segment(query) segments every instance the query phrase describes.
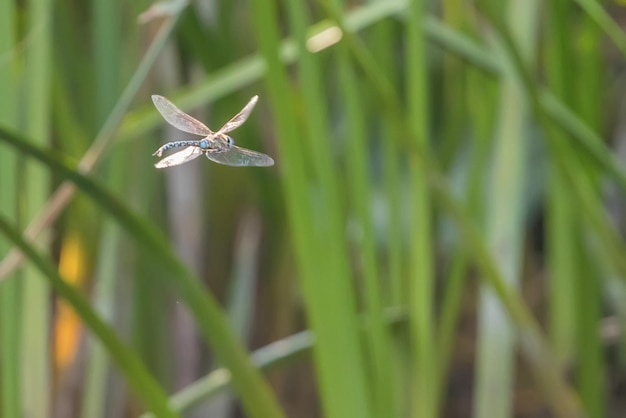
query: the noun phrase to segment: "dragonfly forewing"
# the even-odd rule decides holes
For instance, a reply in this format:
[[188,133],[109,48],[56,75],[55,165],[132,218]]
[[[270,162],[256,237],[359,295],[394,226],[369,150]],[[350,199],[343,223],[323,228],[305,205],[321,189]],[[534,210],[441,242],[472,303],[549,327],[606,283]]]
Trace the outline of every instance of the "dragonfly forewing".
[[250,100],[243,109],[223,126],[222,127],[219,132],[223,133],[227,133],[237,128],[243,124],[247,119],[251,113],[258,100],[258,96],[254,95]]
[[175,153],[161,160],[155,164],[155,168],[165,168],[174,166],[182,164],[192,160],[200,156],[204,151],[200,148],[195,146],[191,146],[181,151]]
[[206,125],[189,115],[185,113],[177,107],[165,97],[157,95],[152,95],[152,99],[154,104],[165,120],[173,126],[183,131],[194,134],[203,136],[207,136],[213,133]]
[[206,152],[206,157],[211,160],[218,163],[231,166],[252,166],[265,167],[274,165],[274,160],[270,157],[268,155],[243,148],[238,147],[233,145],[232,147],[225,151],[210,151]]

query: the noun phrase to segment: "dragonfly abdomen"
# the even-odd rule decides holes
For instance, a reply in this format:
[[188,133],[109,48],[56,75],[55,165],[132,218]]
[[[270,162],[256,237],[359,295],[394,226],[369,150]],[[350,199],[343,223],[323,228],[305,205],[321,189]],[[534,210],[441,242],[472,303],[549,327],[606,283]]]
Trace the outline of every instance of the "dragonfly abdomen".
[[153,155],[156,156],[161,156],[163,152],[167,151],[169,149],[179,147],[197,146],[200,147],[200,142],[202,141],[192,140],[186,140],[184,141],[176,141],[170,142],[164,145],[157,150]]

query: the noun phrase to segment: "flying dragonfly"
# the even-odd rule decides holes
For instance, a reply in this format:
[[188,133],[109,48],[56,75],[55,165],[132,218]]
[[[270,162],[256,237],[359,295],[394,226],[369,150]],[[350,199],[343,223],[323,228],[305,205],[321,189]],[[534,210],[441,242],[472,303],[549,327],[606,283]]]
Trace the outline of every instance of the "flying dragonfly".
[[186,140],[170,142],[160,147],[153,155],[159,157],[168,149],[180,147],[186,147],[181,151],[177,152],[161,160],[155,164],[155,168],[165,168],[179,165],[192,160],[203,154],[210,160],[222,164],[232,166],[257,166],[262,167],[271,166],[275,163],[272,158],[264,154],[236,146],[232,138],[226,134],[242,125],[250,115],[259,97],[257,96],[252,97],[245,107],[218,131],[214,132],[205,125],[191,116],[183,112],[164,96],[152,95],[153,102],[159,112],[168,123],[180,130],[204,137],[199,140]]

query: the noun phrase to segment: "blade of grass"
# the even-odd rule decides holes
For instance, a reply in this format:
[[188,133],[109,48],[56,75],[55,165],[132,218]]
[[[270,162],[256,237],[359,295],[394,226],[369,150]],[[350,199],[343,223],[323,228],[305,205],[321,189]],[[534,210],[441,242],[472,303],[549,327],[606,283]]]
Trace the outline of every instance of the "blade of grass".
[[[477,230],[464,209],[455,199],[434,158],[430,156],[427,150],[421,148],[419,142],[411,141],[413,148],[408,157],[418,159],[417,165],[428,179],[438,201],[452,218],[463,235],[464,241],[486,279],[492,285],[514,324],[518,327],[522,352],[531,369],[536,380],[555,414],[565,417],[582,415],[578,399],[564,380],[560,370],[553,363],[552,356],[532,315],[516,293],[511,292],[504,282]],[[378,72],[376,62],[372,60],[364,46],[348,32],[344,32],[353,55],[368,77],[375,76],[370,82],[381,103],[392,105],[392,109],[385,109],[388,115],[404,126],[404,124],[393,110],[393,101],[389,99],[393,92],[386,89],[386,82],[379,79],[382,73]],[[411,133],[407,128],[405,137],[411,138]],[[334,10],[328,10],[332,15]]]
[[[547,217],[548,233],[548,263],[550,274],[550,326],[551,340],[558,363],[567,366],[575,354],[576,347],[574,343],[576,328],[575,320],[577,284],[578,258],[574,256],[577,231],[574,206],[570,199],[565,180],[557,170],[552,170],[550,177],[550,187],[548,195]],[[545,55],[548,81],[555,94],[565,102],[571,104],[572,99],[569,86],[573,85],[573,73],[569,69],[573,60],[569,39],[571,35],[567,25],[571,2],[567,0],[557,0],[549,3],[550,29],[549,43]],[[560,129],[553,129],[547,134],[555,137],[554,141],[564,142],[568,140]]]
[[[25,416],[36,418],[46,418],[51,410],[50,393],[51,378],[48,359],[50,350],[49,339],[50,295],[47,283],[40,278],[40,273],[28,265],[23,271],[22,284],[21,305],[23,322],[21,336],[22,408]],[[51,53],[53,35],[51,18],[52,2],[48,0],[26,2],[29,14],[28,29],[32,38],[25,52],[25,69],[21,87],[24,99],[21,110],[25,123],[22,128],[36,145],[42,146],[48,142],[49,132]],[[32,161],[25,161],[20,170],[24,183],[22,190],[25,204],[21,209],[22,220],[29,221],[35,217],[39,208],[43,205],[48,194],[49,178],[43,168],[35,165]],[[45,236],[38,241],[38,248],[46,248],[49,238]]]
[[[509,60],[518,77],[524,84],[527,93],[539,118],[545,126],[549,126],[549,122],[554,122],[561,128],[574,136],[584,140],[577,143],[584,145],[586,151],[597,150],[598,154],[594,156],[594,163],[599,162],[601,167],[605,167],[611,174],[615,174],[614,179],[622,187],[621,173],[624,172],[618,164],[616,156],[602,144],[601,140],[597,141],[598,136],[582,121],[574,115],[552,95],[542,96],[543,90],[537,87],[525,66],[518,50],[506,26],[491,18],[490,22],[497,31],[509,56]],[[583,165],[574,167],[575,159],[566,157],[572,155],[572,144],[548,141],[552,154],[558,157],[555,162],[569,182],[573,194],[586,215],[585,220],[589,222],[590,229],[598,238],[603,245],[603,249],[613,262],[616,269],[621,272],[621,277],[626,277],[626,259],[621,256],[626,251],[626,247],[606,216],[601,205],[596,203],[598,192],[592,190],[590,179],[590,170],[597,168]],[[562,117],[551,119],[556,114],[545,110],[543,100],[546,96],[551,107]],[[577,153],[584,161],[588,162],[586,153]],[[546,139],[550,140],[553,138],[547,135]],[[560,125],[565,121],[568,125]],[[580,173],[582,167],[584,173]]]
[[[371,231],[369,225],[369,212],[365,186],[368,181],[364,158],[366,153],[363,143],[365,139],[365,132],[358,107],[353,75],[348,62],[349,57],[346,51],[340,48],[338,58],[341,83],[347,106],[348,137],[350,141],[348,162],[350,175],[352,182],[349,189],[362,195],[356,198],[360,226],[364,229],[364,250],[366,254],[363,259],[364,297],[370,325],[364,334],[369,357],[373,365],[367,385],[371,393],[370,398],[374,416],[394,416],[393,405],[393,383],[390,366],[390,342],[385,325],[382,309],[381,291],[378,281]],[[343,229],[341,222],[342,210],[335,185],[338,177],[337,171],[332,165],[330,152],[332,149],[327,142],[319,140],[327,136],[326,100],[320,95],[324,90],[321,84],[319,55],[303,52],[298,63],[302,74],[304,96],[309,106],[307,111],[309,123],[306,129],[310,143],[313,147],[314,165],[327,200],[327,217],[332,228],[328,233],[322,234],[329,243],[342,243]],[[292,1],[289,4],[299,49],[304,51],[306,40],[305,12],[300,2]],[[341,271],[337,273],[337,277],[328,281],[336,284],[338,278],[349,279],[346,248],[342,245],[330,249],[327,258],[341,256],[337,262]]]
[[233,279],[229,297],[228,310],[231,323],[242,341],[250,341],[255,309],[255,296],[258,282],[257,271],[261,239],[261,221],[257,213],[249,212],[243,217],[239,227],[238,238],[236,242],[235,255],[233,265]]
[[[174,15],[166,20],[162,25],[128,84],[94,140],[91,146],[82,159],[79,166],[80,171],[86,173],[92,170],[110,142],[123,117],[168,39],[175,26],[178,15]],[[41,208],[38,215],[32,220],[25,232],[27,237],[32,240],[44,231],[60,214],[71,199],[76,189],[69,183],[63,183],[54,193]],[[22,259],[18,252],[11,252],[0,262],[0,281],[18,267]]]
[[[471,110],[471,119],[474,121],[471,132],[473,140],[470,158],[470,166],[466,185],[467,193],[468,208],[476,224],[483,225],[486,199],[484,193],[484,179],[488,178],[486,172],[489,168],[488,162],[491,154],[492,134],[497,97],[497,80],[493,80],[477,69],[473,69],[468,72],[467,97],[472,102],[467,104]],[[440,377],[442,386],[439,394],[442,401],[447,380],[447,370],[449,370],[452,351],[456,346],[454,338],[463,296],[461,292],[471,265],[471,260],[466,249],[460,246],[452,259],[449,278],[445,287],[440,317],[439,350]]]
[[[243,216],[238,228],[237,238],[235,242],[232,277],[228,293],[227,312],[230,323],[237,336],[248,346],[252,337],[252,333],[255,322],[256,299],[258,283],[258,276],[257,271],[261,237],[261,221],[257,212],[249,211]],[[213,398],[216,405],[211,408],[201,409],[201,413],[227,416],[232,413],[234,407],[233,396],[229,393],[223,393],[218,399]],[[197,407],[193,413],[199,414]],[[254,364],[254,352],[251,357]]]
[[96,1],[91,1],[93,29],[93,44],[96,85],[96,113],[98,123],[105,121],[119,94],[120,62],[120,37],[122,33],[118,16],[119,3],[115,1]]
[[553,360],[552,355],[542,335],[539,327],[529,310],[516,293],[512,291],[505,283],[479,231],[471,221],[463,207],[452,195],[445,180],[424,160],[424,175],[428,176],[437,200],[454,221],[462,237],[464,245],[483,275],[484,279],[490,283],[512,322],[516,326],[522,353],[554,414],[560,417],[580,417],[584,415],[576,395],[568,385]]
[[[251,355],[252,362],[265,374],[284,368],[308,356],[316,343],[316,339],[313,333],[307,330],[299,332],[269,344],[254,351]],[[206,402],[229,387],[232,379],[226,369],[220,368],[211,372],[191,385],[173,394],[170,399],[170,404],[178,413],[185,413],[201,403]],[[392,326],[406,320],[403,315],[399,315],[388,309],[385,314],[387,326]],[[147,413],[138,418],[153,418],[153,414]],[[368,322],[364,321],[361,323],[366,327]]]
[[[548,89],[535,86],[521,64],[514,49],[510,50],[514,59],[514,64],[524,83],[527,91],[536,96],[533,101],[535,108],[539,109],[548,119],[569,135],[573,141],[572,145],[577,147],[581,151],[577,154],[587,161],[593,162],[596,167],[607,172],[622,190],[626,190],[626,170],[622,167],[618,158],[604,144],[602,138],[574,113]],[[446,45],[456,48],[458,52],[477,59],[473,62],[486,65],[485,70],[502,72],[502,67],[489,58],[488,54],[475,45],[471,46],[469,39],[463,39],[462,35],[456,34],[451,30],[437,26],[438,30],[445,34],[445,37],[438,33],[439,39],[444,40],[455,39]],[[612,258],[622,272],[626,266],[623,257],[619,257],[621,244],[613,229],[607,223],[602,220],[602,215],[590,204],[588,213],[591,217],[590,221],[599,232]],[[571,180],[573,185],[577,188],[581,187],[575,180]]]
[[384,293],[376,253],[371,215],[371,175],[369,167],[368,139],[362,95],[359,93],[358,78],[351,62],[349,51],[340,43],[337,55],[340,90],[345,108],[346,129],[343,135],[347,138],[348,194],[352,201],[354,216],[357,225],[362,232],[360,241],[356,244],[359,257],[357,261],[362,272],[367,326],[365,336],[371,364],[370,390],[372,394],[373,416],[400,417],[398,393],[392,354],[392,342],[384,314]]
[[[596,230],[586,231],[582,237],[573,241],[579,243],[576,253],[581,255],[575,258],[579,263],[578,273],[577,318],[578,364],[577,383],[583,404],[590,417],[603,417],[607,415],[606,404],[606,375],[603,362],[603,343],[596,327],[602,320],[604,314],[603,303],[603,275],[606,267],[601,256],[591,257],[598,253],[588,252],[582,243],[595,234]],[[571,104],[579,116],[596,132],[603,129],[605,110],[597,104],[606,102],[604,93],[608,90],[604,82],[606,69],[603,63],[605,59],[603,31],[616,41],[615,35],[621,35],[619,49],[626,55],[626,37],[621,29],[604,12],[597,1],[594,5],[607,17],[604,21],[593,21],[594,17],[588,12],[586,18],[578,22],[576,29],[582,41],[575,43],[573,62],[582,64],[576,66],[577,71],[573,72],[575,97]],[[578,176],[589,173],[591,182],[590,192],[594,207],[599,217],[603,218],[606,232],[613,230],[611,219],[604,215],[606,205],[603,196],[602,174],[589,168],[589,163],[574,157],[565,163],[572,166],[573,171],[579,171]],[[626,247],[620,236],[616,234],[613,238],[618,250],[625,251]],[[592,245],[600,247],[610,243],[603,238],[603,243]],[[559,155],[555,157],[564,159],[566,155]],[[578,1],[589,5],[593,6],[587,1]],[[626,271],[622,269],[621,274],[626,276]],[[603,267],[596,267],[601,262]]]
[[[314,343],[314,338],[310,331],[303,331],[272,343],[257,350],[252,353],[252,362],[265,373],[284,367],[307,355]],[[208,400],[227,389],[231,383],[231,377],[226,368],[221,368],[213,371],[206,376],[171,396],[170,404],[178,413],[183,413]],[[155,418],[151,413],[146,413],[139,418]]]
[[603,283],[601,273],[594,265],[594,261],[590,256],[594,252],[587,252],[582,239],[575,241],[579,244],[576,252],[579,256],[581,272],[578,278],[577,310],[578,314],[577,335],[578,356],[579,364],[577,370],[577,385],[583,405],[589,416],[598,418],[607,416],[606,398],[607,388],[607,375],[603,358],[605,354],[605,348],[598,328],[603,316]]
[[[383,191],[386,201],[388,233],[384,240],[386,240],[386,254],[388,266],[388,271],[387,275],[389,284],[384,304],[398,307],[406,305],[406,295],[403,268],[403,247],[402,226],[400,204],[400,160],[401,154],[398,148],[399,141],[397,137],[400,133],[390,120],[385,118],[379,127],[381,140],[383,173]],[[398,85],[394,60],[394,49],[389,46],[393,44],[395,38],[393,30],[396,26],[394,21],[386,20],[378,23],[373,30],[373,52],[382,69],[394,86]]]
[[86,300],[58,274],[56,268],[48,261],[38,254],[32,246],[26,243],[20,233],[12,227],[4,216],[0,216],[0,230],[24,253],[40,272],[43,277],[55,291],[75,309],[84,322],[106,347],[109,353],[136,392],[145,402],[146,406],[162,417],[177,417],[178,415],[169,409],[167,397],[163,391],[146,370],[136,353],[124,345],[115,334],[102,320],[90,306]]
[[[564,381],[559,369],[555,367],[551,359],[551,355],[544,341],[538,326],[527,308],[515,293],[511,293],[505,285],[499,272],[488,254],[480,236],[462,208],[455,200],[434,158],[429,155],[428,150],[421,149],[419,142],[411,141],[412,149],[408,157],[418,159],[417,165],[429,179],[438,200],[448,211],[463,234],[465,241],[473,243],[471,249],[478,265],[494,288],[514,323],[519,327],[519,332],[522,336],[521,347],[534,375],[552,409],[560,416],[581,416],[580,406],[575,395]],[[355,58],[375,89],[380,102],[384,104],[386,113],[403,126],[403,122],[398,118],[399,112],[394,112],[393,91],[388,90],[386,81],[380,79],[382,73],[377,70],[376,62],[372,60],[367,49],[351,33],[343,31],[345,38]],[[411,133],[407,128],[405,137],[411,139]],[[335,10],[326,10],[332,15],[336,15]]]
[[[115,281],[109,278],[116,277],[118,253],[117,249],[122,239],[120,228],[111,221],[106,220],[103,229],[103,234],[100,240],[100,247],[94,283],[93,297],[96,311],[99,317],[107,323],[112,323],[115,306]],[[88,363],[86,367],[83,400],[81,404],[81,417],[104,418],[107,410],[107,385],[109,374],[109,361],[105,349],[97,339],[87,338]]]
[[[218,98],[230,93],[256,80],[263,75],[266,68],[263,59],[259,54],[244,59],[210,76],[203,82],[174,97],[182,108],[193,107],[212,98]],[[541,90],[541,103],[547,113],[565,129],[573,133],[572,138],[586,150],[593,159],[616,178],[622,188],[626,189],[626,171],[621,168],[617,160],[596,144],[593,138],[598,135],[589,129],[566,107],[547,90]],[[476,65],[490,72],[501,72],[500,63],[494,61],[487,51],[469,38],[443,25],[435,18],[429,17],[424,20],[423,28],[427,36]],[[403,11],[409,3],[405,0],[373,2],[347,13],[346,24],[353,31],[362,29],[383,18]],[[131,113],[125,118],[120,130],[119,139],[126,139],[140,135],[162,122],[156,111],[147,105]],[[32,225],[33,236],[46,227],[46,223],[55,219],[71,196],[72,191],[64,190],[57,199],[55,204],[50,203],[44,212],[48,214],[48,221],[40,218],[38,223]],[[286,62],[293,62],[297,57],[298,52],[293,42],[285,41],[281,47],[281,55]],[[20,264],[13,254],[10,261],[6,257],[0,265],[0,280]],[[159,35],[172,28],[167,25],[163,25]],[[158,36],[155,40],[167,39],[166,35]],[[328,22],[322,22],[319,27],[328,27]]]
[[[262,57],[256,54],[226,67],[209,76],[202,82],[173,96],[182,109],[194,107],[207,101],[217,99],[259,79],[264,74],[266,67]],[[602,167],[613,175],[622,188],[626,190],[626,171],[620,166],[619,161],[597,142],[599,136],[592,130],[547,89],[541,89],[539,94],[542,107],[552,120],[572,135],[573,140]],[[433,17],[425,17],[422,29],[430,39],[466,59],[471,63],[490,72],[501,73],[501,62],[496,61],[483,46],[476,44],[474,40],[446,26]],[[374,2],[350,12],[346,16],[345,22],[346,28],[353,32],[363,29],[383,18],[403,11],[409,5],[407,0]],[[150,104],[128,113],[120,129],[119,140],[138,136],[157,126],[162,120]],[[289,40],[281,42],[281,57],[287,63],[295,62],[299,53],[295,44]],[[312,34],[318,33],[329,25],[328,20],[313,26]]]
[[[468,211],[473,215],[474,221],[477,225],[482,225],[484,209],[486,200],[483,194],[485,173],[489,166],[488,161],[491,149],[490,147],[493,122],[493,100],[490,82],[483,75],[470,71],[470,82],[464,87],[469,90],[467,98],[483,97],[483,100],[472,99],[473,112],[472,116],[475,121],[472,131],[474,141],[470,155],[470,164],[467,175],[464,171],[461,176],[453,174],[454,178],[467,177],[465,186],[467,190]],[[439,325],[438,340],[440,376],[440,388],[438,394],[440,401],[439,408],[444,406],[440,404],[444,399],[448,373],[453,353],[456,347],[455,338],[460,312],[463,307],[463,295],[466,279],[469,274],[472,261],[468,252],[462,245],[456,244],[449,263],[450,266],[445,283]],[[453,185],[454,189],[460,189]]]
[[[266,62],[260,53],[256,53],[242,59],[213,72],[195,85],[180,90],[172,95],[171,99],[183,110],[192,109],[207,102],[214,101],[238,90],[262,78],[267,70]],[[367,28],[382,19],[403,11],[408,4],[407,0],[372,1],[345,14],[345,24],[347,29],[354,32]],[[118,139],[122,141],[141,136],[160,124],[162,119],[150,103],[128,113],[120,128]],[[295,63],[299,58],[301,51],[296,42],[289,38],[281,41],[279,48],[281,61],[287,64]],[[311,26],[308,32],[309,39],[332,25],[330,21],[325,20]]]
[[[506,69],[502,77],[500,97],[500,114],[497,123],[493,166],[486,209],[488,216],[486,220],[486,236],[492,255],[507,285],[512,289],[518,289],[520,281],[524,234],[524,223],[526,203],[525,184],[528,151],[526,138],[529,110],[522,84],[517,80],[514,71]],[[500,301],[491,288],[485,286],[481,288],[479,303],[479,326],[474,412],[477,417],[501,416],[507,417],[512,415],[512,400],[515,363],[514,353],[515,336],[509,320],[504,314]],[[507,20],[525,60],[529,61],[533,55],[538,6],[537,2],[513,0],[509,4]],[[494,390],[498,390],[499,396],[493,397]]]
[[202,286],[199,281],[180,261],[172,251],[164,236],[145,220],[131,211],[97,182],[83,175],[76,169],[71,168],[51,151],[43,151],[33,146],[19,136],[0,128],[0,139],[48,166],[58,175],[71,181],[123,226],[126,231],[153,256],[152,262],[163,267],[164,271],[172,275],[162,276],[178,293],[193,313],[195,318],[207,341],[214,349],[218,358],[232,373],[234,387],[241,398],[245,409],[250,416],[273,417],[281,417],[282,413],[271,393],[249,361],[243,348],[232,333],[224,316],[216,300]]
[[[409,162],[409,171],[411,179],[413,220],[410,234],[411,238],[410,247],[411,261],[409,283],[409,300],[411,343],[414,357],[413,388],[414,395],[409,415],[414,418],[429,418],[435,416],[438,397],[436,393],[438,386],[432,383],[437,381],[437,364],[434,331],[434,265],[432,245],[433,239],[433,218],[431,193],[426,179],[417,165],[418,161],[412,157]],[[413,0],[410,5],[406,26],[406,41],[407,107],[407,128],[411,135],[411,140],[417,142],[420,149],[427,151],[430,147],[430,119],[428,101],[429,90],[428,85],[425,38],[421,28],[425,14],[426,2],[421,0]]]
[[[21,408],[20,353],[20,334],[21,322],[20,293],[21,283],[15,274],[8,277],[5,283],[0,286],[0,416],[9,417],[19,417],[24,415]],[[17,129],[15,60],[15,22],[16,17],[15,2],[3,0],[0,4],[0,126]],[[3,144],[0,148],[0,212],[13,221],[17,220],[18,185],[17,178],[17,157],[15,152]],[[0,240],[0,254],[6,254],[10,249],[10,242],[3,237]]]
[[[622,254],[626,249],[606,218],[601,201],[598,197],[597,183],[593,177],[593,171],[583,165],[568,143],[556,141],[552,138],[548,137],[552,153],[556,165],[567,181],[568,185],[579,205],[579,213],[586,214],[585,219],[588,223],[590,232],[598,238],[602,248],[601,252],[610,256],[610,259],[620,271],[622,278],[625,273],[623,259],[617,255]],[[593,345],[592,342],[597,342],[597,334],[589,335],[590,330],[595,327],[587,322],[590,317],[596,317],[591,322],[596,325],[600,314],[597,304],[591,303],[591,313],[585,313],[584,324],[577,326],[583,333],[587,333],[587,337],[582,337],[588,350],[582,354],[581,365],[581,372],[586,380],[581,384],[585,399],[585,403],[594,415],[602,416],[602,402],[599,398],[598,393],[603,393],[599,383],[603,380],[599,375],[603,373],[598,365],[599,344]],[[526,84],[529,95],[535,104],[535,108],[539,108],[537,89],[523,64],[506,28],[496,21],[496,26],[505,41],[510,54],[512,55],[516,70]],[[586,280],[580,285],[584,289],[584,297],[587,303],[598,298],[599,293],[596,282],[590,287],[591,282]],[[594,110],[591,115],[596,115]]]
[[457,329],[460,311],[462,307],[463,293],[465,286],[469,261],[465,249],[459,247],[453,254],[449,270],[446,275],[445,284],[445,291],[442,302],[442,306],[440,318],[438,326],[439,330],[437,343],[438,349],[438,356],[439,386],[436,391],[438,404],[437,407],[441,410],[445,397],[446,385],[448,382],[447,376],[450,369],[450,364],[455,346],[455,337]]
[[[304,172],[306,151],[302,147],[301,141],[292,140],[301,136],[296,123],[298,119],[295,110],[297,103],[288,81],[287,74],[278,54],[280,46],[275,2],[252,1],[254,24],[259,42],[259,46],[268,66],[267,79],[269,95],[275,112],[281,161],[287,175],[283,177],[288,211],[297,260],[299,264],[303,294],[307,307],[308,321],[320,340],[314,354],[321,398],[326,415],[330,417],[341,417],[352,415],[366,418],[370,416],[369,398],[367,394],[365,370],[356,323],[355,301],[344,260],[345,248],[335,255],[331,251],[344,245],[343,240],[331,242],[337,239],[337,225],[320,227],[323,223],[310,204],[309,183]],[[339,207],[328,207],[329,201],[328,191],[322,191],[322,215]],[[321,153],[313,156],[314,164],[322,164],[325,157]],[[323,105],[309,110],[316,112],[323,112]],[[324,232],[332,233],[330,237],[322,236]],[[315,179],[323,183],[324,179]]]
[[[569,134],[574,145],[580,148],[580,154],[592,161],[599,167],[610,174],[622,190],[626,190],[626,170],[622,167],[618,158],[602,145],[604,142],[598,134],[591,128],[565,104],[554,95],[549,89],[537,87],[538,105],[548,118]],[[471,39],[443,25],[435,19],[427,19],[424,26],[426,31],[433,40],[461,55],[472,63],[489,72],[502,73],[503,69],[502,62],[496,61],[484,47],[478,45]]]
[[609,14],[604,9],[601,2],[594,0],[574,0],[574,2],[578,4],[597,25],[602,30],[606,33],[622,53],[626,56],[626,36],[622,28],[619,24],[614,21]]
[[[454,54],[443,50],[443,55],[441,65],[441,100],[441,104],[446,122],[442,124],[441,138],[437,141],[443,167],[448,167],[455,159],[458,154],[458,150],[463,148],[463,142],[465,138],[464,131],[467,123],[466,106],[467,101],[465,83],[466,83],[467,69],[462,60]],[[467,34],[468,30],[463,30],[468,27],[466,20],[470,10],[470,4],[461,0],[442,0],[441,3],[443,23],[450,27]]]
[[[122,34],[118,10],[121,3],[114,1],[91,1],[93,59],[95,78],[95,101],[94,106],[97,125],[104,122],[119,94],[120,87],[121,59],[120,38]],[[116,308],[114,294],[118,276],[117,247],[121,242],[121,232],[115,224],[109,220],[105,220],[100,237],[92,300],[99,315],[109,324],[113,324],[113,314]],[[82,417],[101,418],[113,411],[114,407],[107,409],[109,372],[110,362],[103,347],[98,340],[88,336],[87,341],[83,396],[80,406]],[[118,159],[114,159],[109,168],[109,184],[120,185],[124,180],[125,169]]]

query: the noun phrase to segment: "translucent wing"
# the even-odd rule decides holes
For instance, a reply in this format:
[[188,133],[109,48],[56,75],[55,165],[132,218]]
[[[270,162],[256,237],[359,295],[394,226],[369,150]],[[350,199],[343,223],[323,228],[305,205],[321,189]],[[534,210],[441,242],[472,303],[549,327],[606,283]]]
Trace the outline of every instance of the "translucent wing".
[[207,136],[213,133],[212,131],[202,123],[191,116],[183,112],[165,97],[157,95],[152,95],[153,102],[158,110],[165,120],[173,126],[183,131],[203,136]]
[[202,154],[202,149],[198,147],[192,146],[180,151],[175,153],[161,160],[155,164],[155,168],[165,168],[174,166],[182,164],[192,160],[196,158]]
[[254,166],[265,167],[274,165],[274,160],[270,157],[264,154],[250,150],[238,147],[234,145],[226,151],[216,152],[218,151],[210,151],[206,152],[206,157],[211,160],[218,163],[231,166]]
[[223,133],[227,133],[235,129],[243,124],[247,119],[251,113],[259,97],[255,95],[256,96],[252,97],[245,107],[236,115],[221,128],[219,132]]

